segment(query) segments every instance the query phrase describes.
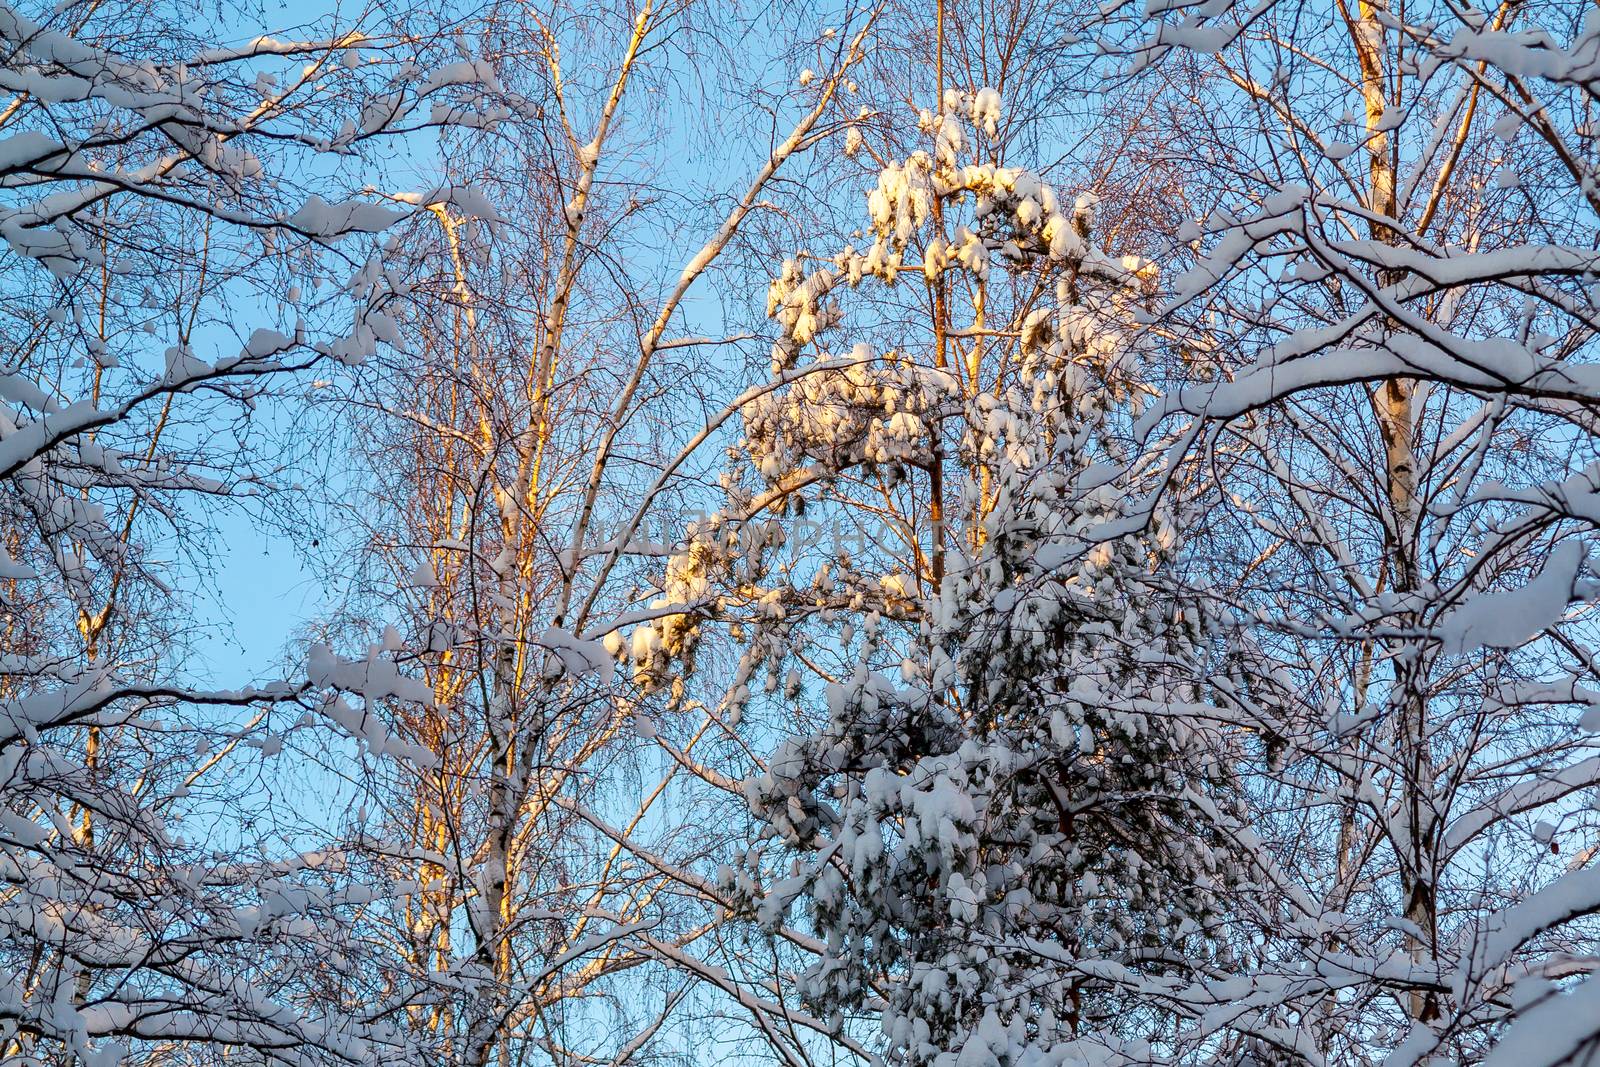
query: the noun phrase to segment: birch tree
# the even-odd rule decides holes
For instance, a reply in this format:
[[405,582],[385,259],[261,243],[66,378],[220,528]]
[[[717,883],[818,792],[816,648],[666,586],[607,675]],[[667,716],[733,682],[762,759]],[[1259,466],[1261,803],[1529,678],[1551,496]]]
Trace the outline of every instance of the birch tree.
[[[337,854],[272,840],[261,826],[277,817],[250,784],[293,739],[347,707],[332,692],[352,688],[375,700],[418,695],[390,664],[356,665],[318,651],[305,677],[258,688],[197,688],[180,657],[194,625],[185,618],[183,553],[200,553],[216,509],[272,491],[275,467],[258,453],[249,415],[301,369],[370,354],[389,294],[365,261],[375,236],[403,213],[340,193],[342,182],[306,180],[310,160],[441,122],[428,108],[477,114],[478,92],[460,72],[401,74],[393,54],[423,50],[326,22],[319,34],[217,47],[166,14],[133,5],[64,5],[48,10],[1,6],[0,260],[7,296],[0,416],[0,791],[0,1052],[9,1063],[120,1063],[246,1055],[259,1062],[362,1062],[403,1057],[384,969],[359,969],[347,921],[372,895],[340,877]],[[311,295],[332,277],[344,293]]]
[[[1480,1061],[1506,1021],[1587,971],[1593,944],[1579,905],[1558,914],[1547,906],[1563,869],[1588,866],[1594,829],[1585,802],[1597,783],[1586,685],[1593,663],[1590,493],[1595,210],[1589,92],[1579,72],[1593,43],[1592,17],[1573,5],[1335,5],[1332,14],[1287,2],[1256,7],[1163,5],[1106,33],[1135,76],[1165,85],[1178,117],[1157,139],[1196,174],[1195,219],[1172,245],[1187,271],[1176,279],[1164,312],[1186,349],[1180,384],[1146,419],[1145,428],[1183,420],[1197,438],[1192,458],[1216,473],[1217,500],[1203,536],[1217,591],[1234,606],[1243,688],[1227,694],[1273,754],[1261,763],[1260,869],[1282,871],[1267,950],[1250,969],[1255,994],[1229,1021],[1283,1062]],[[1550,1033],[1555,1062],[1570,1062],[1582,1044]]]
[[[398,764],[381,784],[365,861],[375,873],[416,887],[380,923],[414,981],[434,994],[410,1014],[411,1029],[464,1063],[648,1057],[658,1034],[700,1034],[724,1013],[786,1062],[801,1063],[821,1023],[784,1002],[783,981],[744,954],[725,925],[733,902],[712,878],[738,782],[715,770],[708,748],[733,744],[715,706],[680,705],[671,715],[614,665],[618,630],[652,614],[642,588],[666,547],[652,542],[692,507],[716,427],[734,417],[712,377],[737,338],[706,329],[694,302],[714,299],[723,261],[779,182],[821,140],[838,139],[836,112],[873,20],[869,10],[801,40],[809,73],[794,72],[745,174],[716,173],[702,203],[651,180],[660,147],[689,139],[655,100],[673,93],[674,108],[720,107],[723,77],[713,34],[738,24],[714,8],[688,4],[582,5],[511,6],[484,19],[513,117],[487,136],[460,136],[456,177],[484,194],[472,211],[443,205],[409,229],[409,249],[430,280],[410,293],[394,347],[330,400],[359,430],[379,504],[352,516],[370,563],[352,598],[349,629],[396,650],[434,695],[426,711],[400,710],[386,728],[438,756],[433,764]],[[706,223],[697,237],[669,239],[673,261],[642,244],[687,220]],[[689,75],[716,83],[683,98],[672,80]]]

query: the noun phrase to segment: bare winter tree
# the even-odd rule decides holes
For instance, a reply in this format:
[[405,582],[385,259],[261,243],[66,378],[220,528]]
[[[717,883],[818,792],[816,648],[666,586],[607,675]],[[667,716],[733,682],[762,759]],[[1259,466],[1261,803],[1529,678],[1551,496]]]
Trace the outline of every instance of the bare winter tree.
[[[457,136],[453,176],[485,199],[472,211],[443,205],[408,229],[408,253],[433,278],[409,294],[393,348],[332,397],[333,410],[348,412],[377,493],[349,511],[365,560],[342,634],[403,649],[435,698],[426,710],[402,712],[387,728],[438,757],[429,764],[396,764],[372,794],[383,826],[371,825],[365,861],[375,874],[414,886],[378,926],[418,986],[432,992],[410,1012],[409,1026],[463,1063],[618,1062],[654,1054],[659,1034],[714,1041],[754,1030],[764,1055],[805,1063],[811,1044],[837,1055],[823,1025],[792,1004],[771,947],[743,945],[727,924],[734,902],[713,877],[744,822],[739,770],[717,770],[719,750],[742,769],[748,754],[718,705],[678,697],[672,708],[615,667],[620,628],[653,615],[647,583],[688,510],[701,504],[723,426],[736,423],[733,344],[712,313],[725,262],[754,213],[773,210],[783,181],[820,140],[840,142],[838,111],[874,21],[868,8],[806,33],[808,71],[789,70],[784,91],[757,96],[726,44],[759,29],[708,4],[576,5],[506,5],[481,21],[513,117],[487,134]],[[732,105],[752,109],[756,150],[696,172],[665,153],[695,150],[699,114]],[[773,44],[774,65],[792,57]]]
[[[1187,362],[1145,426],[1185,424],[1195,446],[1172,470],[1208,471],[1217,499],[1192,557],[1236,620],[1214,697],[1226,720],[1259,738],[1257,843],[1250,851],[1262,897],[1237,902],[1261,924],[1244,970],[1191,990],[1197,1019],[1221,1019],[1238,1032],[1238,1055],[1276,1063],[1478,1061],[1509,1019],[1546,1000],[1545,1014],[1580,1010],[1558,991],[1593,967],[1593,901],[1581,874],[1597,843],[1589,802],[1599,781],[1588,687],[1593,673],[1593,388],[1596,259],[1591,87],[1582,73],[1596,44],[1593,17],[1575,5],[1335,4],[1331,11],[1288,3],[1164,7],[1106,38],[1167,101],[1146,148],[1192,172],[1195,222],[1173,237],[1172,256],[1189,269],[1173,282],[1164,316]],[[1575,1062],[1592,1049],[1592,1027],[1530,1038],[1554,1062]]]
[[[0,1057],[15,1063],[199,1062],[235,1054],[257,1062],[365,1062],[404,1059],[387,967],[354,968],[361,951],[345,921],[372,897],[340,876],[338,856],[266,832],[295,825],[292,811],[270,808],[271,759],[299,734],[294,715],[360,729],[331,690],[352,689],[372,698],[426,697],[387,663],[348,663],[318,651],[305,678],[260,689],[197,689],[180,658],[193,633],[183,595],[217,509],[270,494],[277,464],[259,452],[251,417],[279,383],[320,362],[361,360],[385,329],[391,281],[368,264],[375,236],[406,213],[340,194],[341,179],[311,180],[320,159],[345,160],[384,138],[482,112],[479,68],[405,69],[426,54],[420,42],[370,37],[330,19],[304,36],[221,46],[194,28],[206,20],[137,5],[64,4],[38,11],[0,6],[0,230],[7,344],[0,365],[0,622]],[[410,199],[447,202],[448,191]]]

